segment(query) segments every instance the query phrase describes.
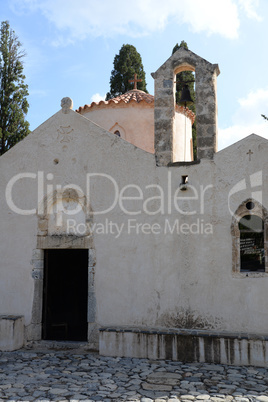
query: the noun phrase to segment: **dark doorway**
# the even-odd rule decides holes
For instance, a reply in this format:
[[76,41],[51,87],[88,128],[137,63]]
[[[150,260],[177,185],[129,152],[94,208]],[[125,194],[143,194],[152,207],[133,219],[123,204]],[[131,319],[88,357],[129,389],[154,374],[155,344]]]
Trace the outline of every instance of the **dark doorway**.
[[56,250],[45,250],[44,288],[43,301],[43,331],[42,336],[44,340],[50,340],[87,341],[87,311],[88,289],[88,250],[75,249],[73,250],[66,249]]

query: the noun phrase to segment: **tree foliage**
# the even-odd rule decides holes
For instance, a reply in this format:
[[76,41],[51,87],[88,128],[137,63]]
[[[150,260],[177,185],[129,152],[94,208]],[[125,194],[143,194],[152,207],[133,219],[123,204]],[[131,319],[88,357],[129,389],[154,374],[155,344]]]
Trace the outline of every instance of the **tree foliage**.
[[[192,110],[195,114],[196,112],[195,101],[195,91],[194,82],[195,78],[193,72],[189,71],[182,71],[176,75],[176,103],[179,103],[179,101],[181,97],[181,92],[185,82],[186,83],[187,83],[193,103],[193,104],[188,106],[190,110]],[[193,147],[194,158],[195,160],[197,156],[196,135],[196,124],[195,121],[192,127]],[[181,41],[180,45],[176,44],[173,49],[172,54],[174,54],[178,49],[182,47],[188,50],[188,46],[186,42],[185,41]]]
[[266,120],[268,120],[268,117],[266,115],[262,114],[260,115]]
[[115,56],[114,61],[114,68],[111,73],[110,82],[110,91],[106,95],[106,100],[108,100],[124,93],[134,88],[133,83],[129,83],[129,80],[133,79],[136,72],[137,78],[143,81],[137,83],[137,89],[147,92],[146,85],[145,74],[142,62],[141,56],[133,45],[126,44],[121,47],[119,54]]
[[29,105],[27,100],[28,92],[28,86],[24,83],[25,77],[23,74],[23,67],[22,60],[25,55],[24,51],[21,49],[21,45],[14,31],[11,29],[8,21],[1,22],[0,41],[0,156],[7,151],[29,133],[29,124],[25,119]]

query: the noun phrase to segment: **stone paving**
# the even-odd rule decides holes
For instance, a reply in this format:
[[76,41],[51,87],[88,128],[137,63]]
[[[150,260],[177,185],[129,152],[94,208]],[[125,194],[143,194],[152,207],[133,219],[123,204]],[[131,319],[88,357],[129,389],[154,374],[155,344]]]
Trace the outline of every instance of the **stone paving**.
[[0,352],[0,401],[38,401],[42,402],[55,401],[108,401],[173,402],[190,402],[195,401],[204,402],[209,400],[215,402],[231,401],[244,402],[268,402],[268,368],[243,367],[198,363],[187,363],[168,361],[154,361],[146,359],[101,357],[97,354],[83,350],[47,350],[25,349],[14,352]]

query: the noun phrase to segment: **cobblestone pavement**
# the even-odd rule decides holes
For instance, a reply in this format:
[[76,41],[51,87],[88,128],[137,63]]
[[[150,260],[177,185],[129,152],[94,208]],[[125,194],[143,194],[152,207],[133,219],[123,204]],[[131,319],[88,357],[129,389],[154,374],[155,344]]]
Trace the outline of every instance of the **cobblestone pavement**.
[[83,350],[25,350],[14,352],[6,352],[0,353],[0,401],[79,401],[122,401],[161,402],[166,401],[171,402],[182,401],[186,402],[210,400],[216,402],[230,401],[247,402],[259,401],[268,402],[268,369],[253,367],[236,367],[232,366],[198,363],[185,363],[169,361],[154,361],[146,359],[124,358],[110,358],[100,356],[96,353],[87,352]]

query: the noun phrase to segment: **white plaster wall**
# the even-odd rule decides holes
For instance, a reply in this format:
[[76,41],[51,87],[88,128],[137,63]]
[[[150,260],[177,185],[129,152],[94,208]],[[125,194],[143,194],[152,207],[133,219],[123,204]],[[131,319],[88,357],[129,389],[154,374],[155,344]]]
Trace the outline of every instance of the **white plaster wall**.
[[[37,158],[32,156],[36,153],[36,145],[33,140],[29,149],[22,143],[0,158],[0,167],[1,171],[0,184],[1,189],[0,194],[0,203],[1,207],[0,216],[0,253],[1,257],[0,262],[0,280],[1,314],[25,315],[25,324],[30,323],[33,293],[33,281],[31,277],[31,268],[32,251],[36,245],[36,233],[37,223],[36,216],[26,216],[20,215],[12,211],[8,206],[6,202],[5,192],[8,182],[16,175],[24,171],[29,171],[33,172],[37,171]],[[13,201],[22,208],[34,208],[36,201],[36,189],[33,185],[30,179],[23,182],[18,182],[15,190],[13,194]],[[27,164],[29,160],[32,162],[28,168]]]
[[[87,173],[94,173],[110,175],[118,181],[126,184],[133,181],[132,177],[136,178],[137,171],[147,170],[148,162],[153,168],[154,164],[154,155],[142,151],[120,138],[107,132],[83,117],[74,112],[66,115],[60,111],[37,129],[24,140],[0,158],[1,177],[0,186],[1,207],[0,216],[1,227],[0,234],[0,270],[1,274],[0,289],[1,300],[0,309],[2,314],[25,315],[25,325],[29,325],[31,318],[33,294],[32,264],[31,266],[32,253],[37,244],[37,228],[38,222],[36,213],[29,215],[22,215],[15,212],[7,205],[5,190],[10,180],[19,174],[34,174],[37,178],[24,178],[16,182],[12,191],[12,199],[17,208],[30,210],[38,207],[38,172],[44,179],[43,188],[45,197],[59,185],[76,184],[86,193]],[[112,184],[108,181],[100,186],[102,191],[97,195],[91,193],[91,203],[95,209],[101,208],[113,200],[113,195],[107,195],[107,187]],[[103,265],[100,275],[106,275],[107,261]],[[62,134],[64,127],[71,134]],[[81,223],[81,214],[78,214],[78,223]],[[48,175],[53,175],[53,179],[48,179]],[[112,244],[106,246],[111,251]],[[101,154],[95,151],[102,148]],[[54,229],[50,228],[52,234]]]
[[192,161],[192,146],[191,142],[192,138],[192,123],[190,118],[181,113],[175,112],[174,128],[173,145],[173,162],[187,161]]
[[[257,172],[262,171],[262,203],[268,209],[267,177],[268,173],[267,150],[267,141],[257,136],[252,136],[216,154],[213,161],[203,160],[197,165],[164,168],[155,166],[154,156],[107,132],[76,113],[64,114],[60,111],[9,152],[0,158],[0,198],[1,202],[0,219],[1,224],[0,237],[0,293],[1,297],[0,314],[24,315],[26,325],[30,324],[33,295],[33,280],[31,276],[31,264],[32,250],[36,248],[37,216],[22,216],[12,212],[6,203],[5,192],[8,181],[15,175],[22,172],[53,174],[53,180],[45,180],[44,189],[51,185],[74,183],[86,193],[86,174],[98,174],[91,180],[90,205],[95,212],[111,208],[110,212],[94,216],[93,223],[100,226],[109,223],[123,225],[122,234],[117,236],[113,225],[105,235],[94,230],[94,245],[96,249],[95,285],[97,308],[96,315],[98,325],[124,325],[170,327],[180,326],[263,333],[267,333],[267,292],[268,278],[233,278],[232,273],[232,249],[230,228],[232,216],[228,208],[228,194],[235,185],[245,178],[248,188],[235,194],[230,201],[233,210],[253,194],[249,176]],[[19,181],[14,187],[14,201],[22,208],[34,208],[37,204],[37,181],[29,178]],[[212,225],[212,233],[183,234],[189,225],[201,228],[208,224]],[[123,199],[111,209],[115,196],[114,181],[124,196],[136,196],[135,200]],[[191,187],[185,192],[178,190],[182,175],[188,175]],[[171,233],[166,227],[166,220],[172,228],[177,219],[181,233]],[[149,233],[151,224],[161,227],[158,234]],[[174,196],[179,197],[177,210],[174,205]],[[250,148],[253,152],[250,163],[247,153]],[[207,186],[204,197],[204,207],[202,203],[202,194]],[[71,133],[61,135],[63,128]],[[99,174],[109,175],[105,178],[100,178]],[[143,228],[138,224],[149,224]],[[122,189],[130,184],[135,186]]]
[[[154,151],[154,110],[152,106],[146,106],[143,101],[141,105],[137,103],[124,105],[121,107],[109,107],[96,109],[92,108],[82,111],[82,115],[83,115],[95,123],[109,131],[114,132],[115,130],[119,130],[123,139],[148,152],[153,153]],[[120,125],[114,128],[115,124]]]

